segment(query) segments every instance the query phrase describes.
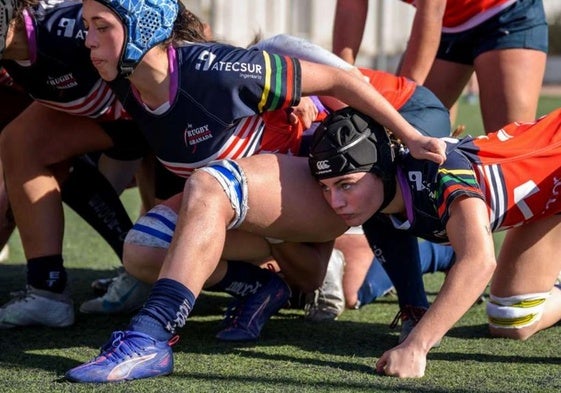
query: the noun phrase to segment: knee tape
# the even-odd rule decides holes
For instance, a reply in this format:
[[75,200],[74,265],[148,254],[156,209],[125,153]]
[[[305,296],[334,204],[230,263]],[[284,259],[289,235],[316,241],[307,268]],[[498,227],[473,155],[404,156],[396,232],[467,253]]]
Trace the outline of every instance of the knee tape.
[[550,294],[549,292],[546,293],[539,293],[520,295],[508,297],[497,297],[491,294],[486,310],[488,315],[489,325],[495,328],[517,329],[529,326],[537,322],[541,319],[546,301]]
[[178,215],[169,207],[162,205],[157,205],[137,221],[127,235],[125,239],[125,243],[151,247],[165,248],[169,248],[176,225]]
[[230,201],[232,207],[235,213],[235,217],[229,225],[228,229],[237,228],[242,224],[246,216],[248,208],[247,202],[248,196],[247,180],[244,172],[236,162],[231,160],[222,160],[212,162],[206,166],[197,170],[206,172],[211,175],[219,182]]

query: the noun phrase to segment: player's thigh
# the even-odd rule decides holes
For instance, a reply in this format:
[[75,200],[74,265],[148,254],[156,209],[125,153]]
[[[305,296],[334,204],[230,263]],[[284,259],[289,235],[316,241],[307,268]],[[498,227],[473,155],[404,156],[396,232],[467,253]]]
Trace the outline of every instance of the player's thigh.
[[265,236],[298,242],[322,242],[332,240],[345,231],[347,227],[328,205],[317,182],[311,175],[306,158],[283,155],[275,155],[263,154],[238,161],[246,176],[248,188],[248,209],[246,218],[240,229]]
[[78,155],[93,151],[104,150],[111,147],[114,143],[99,124],[90,118],[71,115],[63,112],[53,110],[35,102],[33,103],[17,117],[6,126],[0,137],[0,149],[3,159],[11,154],[26,154],[29,158],[44,165],[53,164]]
[[438,97],[447,108],[451,108],[460,96],[470,77],[473,71],[473,67],[469,65],[457,63],[436,58],[424,84],[424,85]]
[[549,292],[553,286],[557,276],[561,270],[561,249],[558,244],[561,237],[561,216],[556,215],[515,228],[510,229],[504,239],[497,261],[497,267],[491,285],[491,291],[495,296],[504,297],[532,293]]
[[271,257],[271,249],[269,244],[265,237],[240,230],[227,230],[222,257],[223,259],[230,260],[241,260],[259,265],[260,265],[267,259]]
[[546,54],[540,51],[528,49],[503,49],[484,52],[476,58],[474,63],[480,89],[480,99],[482,114],[486,131],[491,132],[499,129],[506,124],[515,121],[533,121],[536,116],[537,107],[545,70]]

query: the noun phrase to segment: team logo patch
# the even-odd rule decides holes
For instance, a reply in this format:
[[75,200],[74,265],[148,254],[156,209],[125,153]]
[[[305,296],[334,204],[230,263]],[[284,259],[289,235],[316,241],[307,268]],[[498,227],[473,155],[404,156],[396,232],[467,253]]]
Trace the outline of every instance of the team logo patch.
[[320,171],[325,171],[330,170],[331,167],[328,160],[321,160],[316,163],[316,168]]
[[49,77],[47,81],[48,85],[57,89],[62,90],[69,89],[77,86],[78,83],[72,73],[68,73],[63,75],[55,77]]
[[210,139],[214,137],[210,129],[208,124],[194,128],[192,124],[188,124],[187,128],[184,132],[184,141],[187,146],[193,146]]
[[204,49],[199,56],[195,64],[195,69],[199,71],[209,71],[232,72],[239,73],[246,78],[250,77],[255,78],[253,75],[261,76],[263,73],[263,66],[255,63],[234,61],[226,61],[216,60],[217,56],[210,51]]

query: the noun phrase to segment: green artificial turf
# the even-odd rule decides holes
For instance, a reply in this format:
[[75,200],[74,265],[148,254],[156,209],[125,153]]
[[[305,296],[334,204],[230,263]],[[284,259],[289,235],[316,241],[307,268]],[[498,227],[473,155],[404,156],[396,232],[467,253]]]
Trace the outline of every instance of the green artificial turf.
[[[372,371],[377,358],[396,343],[398,332],[388,327],[398,309],[396,297],[385,297],[357,311],[346,311],[336,322],[315,324],[304,321],[300,310],[283,310],[267,324],[258,343],[241,345],[218,343],[214,337],[228,300],[225,296],[204,294],[198,301],[195,309],[175,347],[175,371],[171,376],[111,385],[75,385],[62,380],[65,371],[94,356],[113,330],[125,328],[130,316],[102,316],[77,314],[76,325],[64,329],[32,328],[0,331],[0,392],[42,393],[47,392],[340,392],[561,392],[561,358],[560,354],[561,328],[554,327],[538,334],[525,343],[488,337],[484,304],[476,304],[447,335],[439,348],[432,350],[428,358],[427,375],[421,379],[403,380],[378,376]],[[66,209],[65,261],[76,306],[93,296],[89,287],[91,280],[112,275],[119,262],[108,246],[72,212]],[[23,289],[25,276],[25,264],[18,237],[11,238],[11,256],[9,262],[0,264],[0,305],[11,299],[8,292]],[[466,124],[469,134],[482,129],[477,107],[462,103],[458,123]],[[433,299],[442,283],[443,274],[425,275],[428,295]],[[127,190],[122,198],[133,218],[139,210],[136,190]],[[541,100],[540,115],[559,106],[559,98],[545,97]]]

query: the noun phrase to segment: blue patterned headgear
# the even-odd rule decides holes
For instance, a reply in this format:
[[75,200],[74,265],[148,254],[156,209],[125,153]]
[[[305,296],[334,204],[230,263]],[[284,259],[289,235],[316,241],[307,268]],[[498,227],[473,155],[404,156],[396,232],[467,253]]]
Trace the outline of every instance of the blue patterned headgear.
[[17,0],[0,0],[0,60],[2,57],[4,49],[5,51],[7,33],[10,22],[13,18],[16,7]]
[[179,8],[177,0],[96,0],[109,8],[121,19],[125,27],[125,43],[119,64],[119,70],[121,75],[126,76],[130,75],[146,53],[152,48],[168,39],[172,35],[174,23],[177,17]]

